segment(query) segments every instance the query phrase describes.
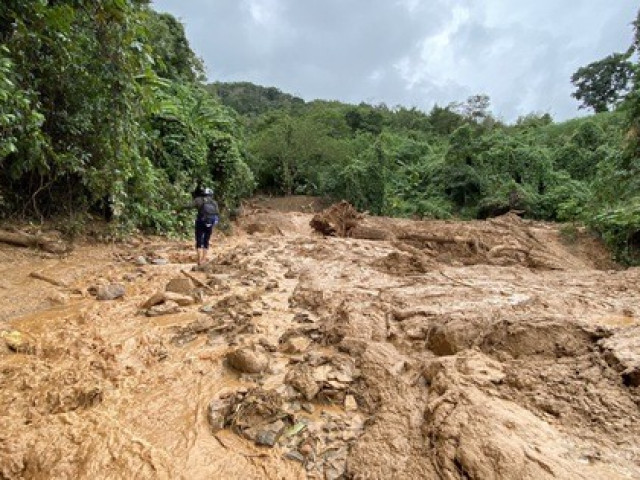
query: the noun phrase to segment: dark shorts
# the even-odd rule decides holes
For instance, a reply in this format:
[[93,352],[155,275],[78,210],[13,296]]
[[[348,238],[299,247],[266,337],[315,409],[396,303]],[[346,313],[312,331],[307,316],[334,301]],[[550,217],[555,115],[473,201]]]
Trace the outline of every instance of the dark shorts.
[[195,232],[196,248],[200,248],[209,249],[209,244],[210,238],[212,234],[213,229],[213,225],[207,226],[203,220],[197,219],[195,222]]

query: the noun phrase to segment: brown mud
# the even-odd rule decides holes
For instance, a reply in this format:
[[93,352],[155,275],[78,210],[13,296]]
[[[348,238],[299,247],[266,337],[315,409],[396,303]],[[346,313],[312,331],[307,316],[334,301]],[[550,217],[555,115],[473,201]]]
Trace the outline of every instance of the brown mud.
[[[92,478],[419,479],[625,479],[640,478],[640,268],[618,269],[598,242],[582,231],[567,245],[555,225],[525,221],[513,215],[477,222],[421,222],[354,215],[344,204],[314,215],[320,206],[310,199],[261,200],[248,204],[230,237],[216,235],[209,265],[194,272],[191,244],[144,237],[113,245],[80,244],[64,256],[0,245],[0,479]],[[310,227],[313,217],[325,236]]]

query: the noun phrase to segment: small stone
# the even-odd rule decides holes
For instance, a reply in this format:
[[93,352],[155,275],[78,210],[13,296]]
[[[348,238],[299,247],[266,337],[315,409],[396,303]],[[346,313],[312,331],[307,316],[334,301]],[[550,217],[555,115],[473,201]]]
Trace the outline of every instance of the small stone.
[[61,292],[53,292],[48,296],[48,300],[52,302],[53,303],[61,305],[67,304],[69,301],[69,296]]
[[138,258],[137,256],[135,263],[140,266],[146,265],[148,264],[147,259],[143,256],[139,256]]
[[264,348],[266,351],[271,352],[276,352],[278,348],[277,343],[265,337],[261,337],[258,342],[260,346]]
[[4,331],[0,332],[0,338],[4,339],[5,343],[10,350],[17,353],[31,353],[34,349],[26,340],[24,335],[20,332],[16,330],[12,330],[8,331]]
[[304,444],[300,446],[299,451],[302,455],[307,456],[311,453],[312,453],[313,449],[312,446],[308,443],[304,443]]
[[287,279],[293,279],[297,277],[297,275],[294,271],[290,270],[289,270],[284,274],[284,278]]
[[346,411],[357,411],[358,409],[357,401],[353,395],[346,395],[345,400],[345,402],[344,406]]
[[108,285],[102,285],[97,288],[96,296],[97,300],[104,301],[108,301],[117,299],[123,297],[125,294],[125,287],[120,284],[112,284]]
[[258,445],[273,447],[276,441],[276,433],[272,431],[262,431],[257,434],[255,442]]
[[258,445],[273,447],[277,440],[280,433],[284,427],[284,423],[280,420],[279,420],[269,425],[268,425],[266,429],[259,431],[255,437],[255,443]]
[[320,391],[320,387],[314,378],[313,373],[309,367],[302,365],[304,366],[289,371],[286,376],[285,381],[303,395],[307,401],[312,400],[318,393]]
[[163,303],[165,300],[164,293],[162,292],[156,292],[150,297],[141,306],[142,309],[148,309],[156,305]]
[[192,281],[188,278],[172,278],[167,284],[165,288],[165,292],[171,292],[183,295],[190,295],[194,288]]
[[252,374],[259,373],[266,371],[269,365],[269,358],[264,354],[260,352],[257,352],[248,348],[240,348],[229,353],[226,358],[230,366],[239,371],[244,373],[248,373]]
[[338,381],[344,383],[349,383],[353,381],[353,376],[346,372],[340,371],[336,372],[335,371],[335,376],[334,378]]
[[159,305],[156,305],[148,309],[146,313],[147,316],[152,317],[178,313],[181,311],[179,305],[174,302],[170,301]]
[[151,261],[151,263],[154,265],[166,265],[169,263],[167,259],[163,258],[156,258]]
[[285,458],[289,460],[297,461],[301,463],[305,463],[305,457],[299,452],[295,450],[291,450],[284,455],[284,459]]
[[300,336],[296,336],[298,337],[293,337],[287,340],[283,347],[282,351],[286,353],[293,354],[297,354],[304,353],[308,349],[311,344],[311,340],[306,337]]
[[214,433],[224,428],[225,427],[226,417],[230,412],[230,401],[227,399],[222,399],[218,398],[213,400],[209,405],[207,415],[208,421]]
[[314,413],[315,409],[314,405],[310,403],[303,403],[301,406],[303,410],[310,414]]
[[164,294],[165,301],[172,301],[176,303],[181,306],[186,306],[193,305],[196,301],[190,296],[172,292],[167,290]]
[[325,382],[328,380],[332,367],[329,365],[322,365],[318,367],[317,367],[313,370],[313,374],[315,381],[320,382]]

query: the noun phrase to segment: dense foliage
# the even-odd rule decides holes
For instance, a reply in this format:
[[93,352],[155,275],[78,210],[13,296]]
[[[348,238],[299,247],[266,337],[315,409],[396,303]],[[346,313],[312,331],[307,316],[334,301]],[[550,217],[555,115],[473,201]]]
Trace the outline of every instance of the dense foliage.
[[636,45],[624,54],[615,54],[578,70],[572,79],[577,89],[574,96],[596,111],[596,115],[556,124],[548,114],[532,114],[521,118],[513,125],[505,125],[491,115],[489,96],[476,95],[461,103],[434,107],[429,113],[402,107],[390,108],[385,105],[353,105],[323,101],[305,102],[275,89],[246,84],[216,84],[209,89],[219,94],[222,101],[242,113],[248,134],[249,163],[261,190],[279,194],[310,194],[348,200],[359,208],[377,214],[423,218],[486,218],[516,209],[529,218],[586,223],[603,236],[620,260],[632,263],[640,260],[640,88],[635,75],[637,68],[631,61]]
[[198,82],[203,76],[203,67],[190,48],[181,24],[169,15],[156,13],[142,0],[4,0],[0,6],[0,158],[0,213],[5,217],[18,214],[44,217],[65,214],[73,218],[84,218],[86,212],[115,218],[114,225],[148,227],[161,231],[170,231],[181,227],[185,218],[171,212],[189,200],[189,193],[197,181],[217,186],[219,199],[228,207],[253,188],[252,176],[245,163],[241,130],[235,114],[206,93]]

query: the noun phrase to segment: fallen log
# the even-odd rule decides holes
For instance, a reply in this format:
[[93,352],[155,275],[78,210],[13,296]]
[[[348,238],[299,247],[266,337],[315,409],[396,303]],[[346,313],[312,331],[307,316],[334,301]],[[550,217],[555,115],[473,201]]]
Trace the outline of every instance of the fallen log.
[[32,248],[38,248],[47,252],[57,254],[62,254],[71,251],[71,246],[63,242],[21,232],[10,232],[0,230],[0,243],[3,243],[19,247]]

